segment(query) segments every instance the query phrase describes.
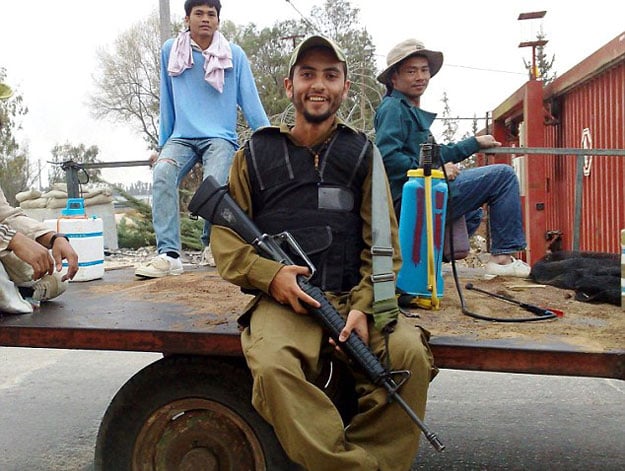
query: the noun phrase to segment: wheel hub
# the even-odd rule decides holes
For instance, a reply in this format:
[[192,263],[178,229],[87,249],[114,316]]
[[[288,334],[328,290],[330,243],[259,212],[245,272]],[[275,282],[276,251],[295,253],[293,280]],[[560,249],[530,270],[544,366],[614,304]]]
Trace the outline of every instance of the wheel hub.
[[184,471],[194,471],[199,469],[208,471],[231,470],[265,470],[262,447],[251,427],[233,410],[216,402],[199,398],[190,398],[172,402],[154,411],[145,423],[137,438],[133,454],[133,471],[168,471],[174,469]]

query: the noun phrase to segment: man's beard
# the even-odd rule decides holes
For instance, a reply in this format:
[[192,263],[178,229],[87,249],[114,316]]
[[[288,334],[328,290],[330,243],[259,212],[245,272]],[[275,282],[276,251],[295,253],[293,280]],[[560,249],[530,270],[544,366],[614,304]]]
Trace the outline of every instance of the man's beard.
[[[296,111],[300,113],[308,123],[314,124],[318,124],[322,123],[330,118],[334,116],[340,107],[340,100],[338,104],[335,101],[331,102],[328,111],[321,114],[312,114],[307,110],[303,100],[299,99],[293,99],[292,101]],[[294,86],[293,88],[294,97],[297,96],[297,93]]]
[[314,115],[303,109],[302,114],[306,121],[312,124],[318,124],[324,122],[335,114],[336,110],[330,110],[324,114]]

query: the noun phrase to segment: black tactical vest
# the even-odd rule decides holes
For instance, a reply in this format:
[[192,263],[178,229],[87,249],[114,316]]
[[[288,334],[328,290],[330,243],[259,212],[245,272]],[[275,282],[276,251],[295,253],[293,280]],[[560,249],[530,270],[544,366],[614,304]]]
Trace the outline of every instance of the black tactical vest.
[[[362,198],[362,186],[371,165],[372,147],[365,135],[340,125],[329,141],[315,149],[295,145],[277,128],[265,128],[256,132],[245,146],[245,154],[250,175],[254,220],[261,231],[270,235],[286,231],[290,232],[316,267],[317,271],[311,282],[325,291],[344,292],[350,290],[360,282],[361,251],[364,247],[360,210]],[[296,264],[306,265],[292,254]],[[314,155],[318,152],[319,156],[316,168]]]

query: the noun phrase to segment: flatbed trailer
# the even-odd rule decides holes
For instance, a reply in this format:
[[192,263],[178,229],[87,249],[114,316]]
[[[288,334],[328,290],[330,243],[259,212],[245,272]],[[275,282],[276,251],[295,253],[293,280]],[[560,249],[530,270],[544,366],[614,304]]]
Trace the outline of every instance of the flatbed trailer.
[[[83,283],[73,283],[64,295],[30,315],[0,317],[0,346],[44,348],[160,352],[164,357],[135,374],[113,398],[101,422],[96,445],[95,470],[241,469],[266,470],[286,470],[297,469],[284,454],[271,429],[250,406],[251,379],[242,355],[236,313],[195,312],[172,296],[170,301],[166,293],[134,300],[127,292],[122,296],[118,287],[136,282],[131,269],[107,271],[104,279]],[[612,378],[625,380],[625,347],[603,351],[596,348],[584,348],[560,338],[537,342],[522,336],[503,339],[476,336],[469,332],[458,335],[432,335],[431,344],[437,367],[465,370]]]

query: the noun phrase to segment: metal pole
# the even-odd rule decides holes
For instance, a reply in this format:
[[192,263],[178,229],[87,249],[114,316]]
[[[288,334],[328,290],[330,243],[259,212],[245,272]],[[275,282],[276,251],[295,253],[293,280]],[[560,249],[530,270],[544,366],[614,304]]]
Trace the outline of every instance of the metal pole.
[[478,153],[491,154],[529,155],[531,154],[560,155],[571,155],[594,156],[625,156],[625,149],[601,149],[597,148],[593,149],[573,148],[558,148],[536,147],[496,147],[478,151]]
[[169,0],[159,0],[160,22],[160,33],[161,45],[168,39],[172,37],[171,19],[170,12],[170,7]]
[[80,197],[80,184],[77,172],[79,168],[77,164],[70,160],[62,163],[62,168],[66,173],[66,178],[68,198],[76,198]]
[[584,155],[577,155],[575,193],[575,200],[572,248],[575,252],[579,250],[580,242],[583,196],[583,179]]

